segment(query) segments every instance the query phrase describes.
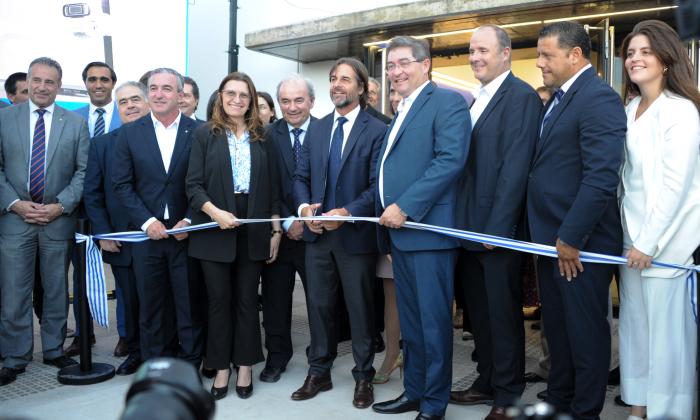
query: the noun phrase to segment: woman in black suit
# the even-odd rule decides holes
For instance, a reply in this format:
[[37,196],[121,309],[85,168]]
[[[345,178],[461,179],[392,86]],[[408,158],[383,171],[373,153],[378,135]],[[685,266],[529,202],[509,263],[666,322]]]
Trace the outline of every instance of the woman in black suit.
[[192,220],[194,225],[214,220],[220,228],[190,233],[189,256],[200,259],[208,296],[208,332],[206,356],[208,366],[218,371],[210,392],[218,400],[227,394],[231,363],[238,368],[236,391],[240,398],[248,398],[252,392],[252,365],[264,361],[257,304],[258,283],[264,264],[272,262],[276,258],[282,232],[278,221],[270,223],[240,224],[237,218],[277,218],[279,205],[273,154],[269,150],[258,114],[256,90],[251,79],[244,73],[234,72],[225,77],[220,85],[211,120],[196,131],[192,147],[187,178],[187,193],[193,213]]

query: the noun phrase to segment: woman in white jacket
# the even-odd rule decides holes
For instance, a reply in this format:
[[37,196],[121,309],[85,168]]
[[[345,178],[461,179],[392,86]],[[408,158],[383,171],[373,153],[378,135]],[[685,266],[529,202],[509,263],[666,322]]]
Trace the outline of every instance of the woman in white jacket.
[[698,163],[700,151],[700,95],[692,80],[692,66],[681,40],[672,28],[663,22],[651,20],[638,23],[623,42],[621,54],[625,64],[624,97],[635,96],[627,106],[628,127],[620,193],[625,252],[628,258],[628,265],[621,268],[620,313],[620,356],[622,399],[632,406],[629,419],[692,418],[696,372],[696,324],[687,285],[688,271],[649,267],[652,260],[681,264],[692,264],[692,254],[700,242],[700,167]]

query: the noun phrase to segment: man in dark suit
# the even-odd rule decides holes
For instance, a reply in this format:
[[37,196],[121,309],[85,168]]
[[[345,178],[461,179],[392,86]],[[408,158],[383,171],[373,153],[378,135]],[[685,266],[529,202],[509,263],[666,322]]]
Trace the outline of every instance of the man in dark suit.
[[61,85],[62,69],[58,62],[46,57],[40,57],[31,62],[28,73],[30,101],[0,111],[0,206],[2,213],[0,221],[0,284],[2,303],[0,311],[0,346],[5,357],[4,366],[0,371],[0,386],[13,382],[18,374],[23,373],[33,354],[33,326],[31,298],[35,271],[35,259],[38,253],[41,264],[41,280],[43,284],[44,304],[41,328],[43,363],[61,368],[77,364],[64,354],[62,346],[65,338],[68,305],[67,286],[67,275],[70,250],[74,242],[75,224],[75,211],[81,199],[89,144],[87,126],[81,118],[54,103]]
[[450,394],[452,363],[452,309],[455,263],[459,244],[458,240],[434,233],[400,228],[407,220],[447,227],[456,227],[457,180],[463,170],[469,148],[471,124],[467,104],[462,96],[456,92],[437,87],[428,79],[431,63],[428,42],[409,37],[396,37],[389,42],[386,70],[393,88],[403,97],[382,148],[378,164],[377,213],[381,214],[380,223],[390,229],[388,238],[385,230],[380,231],[380,253],[392,255],[405,362],[404,391],[397,399],[373,405],[373,410],[382,413],[398,413],[420,410],[419,419],[442,419],[444,415]]
[[[129,221],[126,211],[114,194],[112,182],[112,160],[114,156],[114,147],[119,134],[118,129],[92,139],[87,166],[87,172],[84,188],[84,203],[93,234],[102,234],[127,231],[129,227]],[[120,334],[120,340],[123,340],[129,357],[115,370],[118,375],[127,375],[133,373],[140,366],[141,360],[139,345],[138,312],[138,298],[133,268],[131,244],[108,240],[100,240],[99,245],[103,252],[103,260],[110,265],[121,294],[118,298],[124,313],[124,332]],[[121,120],[125,123],[134,121],[148,114],[149,110],[145,86],[135,82],[126,82],[116,89],[116,100]]]
[[[116,103],[112,100],[112,93],[117,80],[117,76],[114,70],[107,64],[103,62],[91,62],[86,65],[82,73],[82,77],[90,99],[90,103],[84,107],[78,108],[74,111],[87,121],[91,139],[113,131],[120,127],[122,123],[118,111]],[[119,283],[117,283],[117,328],[120,338],[114,350],[114,356],[121,357],[127,354],[126,343],[125,318],[124,309],[120,298],[122,293]],[[64,350],[68,356],[76,356],[80,353],[79,341],[81,328],[79,318],[79,306],[74,299],[73,313],[76,324],[75,336],[73,342]],[[80,257],[75,247],[72,253],[71,260],[74,267],[76,266]],[[88,327],[92,344],[95,342],[93,324],[91,319]],[[78,282],[77,270],[74,270],[73,278],[74,296],[78,295],[75,288]],[[87,219],[82,202],[78,212],[78,218]]]
[[626,131],[626,117],[620,97],[612,88],[599,79],[590,64],[590,40],[582,25],[572,22],[560,22],[545,26],[539,33],[537,66],[541,69],[545,86],[557,91],[542,112],[539,137],[530,170],[527,197],[527,209],[530,233],[534,242],[557,247],[558,259],[539,257],[537,265],[543,320],[546,326],[546,336],[551,352],[551,367],[546,401],[579,419],[597,419],[603,407],[610,360],[610,327],[607,320],[609,285],[614,267],[610,265],[580,263],[579,251],[587,251],[619,256],[622,251],[622,232],[616,193]]
[[[471,135],[470,152],[460,188],[458,217],[462,229],[508,238],[516,238],[521,231],[529,166],[537,138],[537,122],[542,104],[534,89],[511,73],[511,42],[506,32],[496,25],[484,25],[474,32],[470,42],[470,62],[475,78],[482,83],[478,96],[470,110],[473,127]],[[452,392],[450,402],[461,404],[494,403],[487,420],[506,419],[505,408],[519,399],[526,385],[523,378],[525,365],[522,302],[522,279],[520,275],[522,256],[518,252],[463,240],[459,258],[464,262],[465,272],[461,274],[465,299],[476,347],[479,376],[469,390]]]
[[[372,224],[313,221],[307,222],[304,237],[306,241],[307,301],[311,334],[311,343],[308,355],[310,367],[304,385],[292,394],[293,400],[306,400],[332,388],[330,372],[337,343],[336,308],[339,284],[343,284],[344,296],[349,314],[354,361],[353,376],[356,382],[353,405],[358,408],[366,408],[373,403],[373,388],[371,382],[375,372],[373,366],[373,296],[375,277],[376,251],[375,229]],[[336,110],[322,119],[312,123],[304,143],[295,175],[294,194],[300,216],[307,217],[317,214],[345,216],[368,216],[374,214],[374,201],[377,157],[386,126],[362,110],[366,104],[368,84],[367,70],[361,62],[352,58],[342,58],[336,61],[329,74],[331,98]]]
[[266,365],[260,375],[260,380],[264,382],[277,382],[293,354],[291,335],[292,301],[296,275],[298,272],[306,291],[305,244],[302,238],[305,223],[294,219],[296,209],[293,193],[294,174],[311,122],[317,120],[309,114],[315,99],[313,84],[299,75],[293,75],[281,81],[277,87],[277,100],[282,112],[283,118],[274,122],[268,127],[266,137],[278,165],[280,196],[280,216],[288,219],[282,224],[285,234],[282,239],[277,259],[264,267],[262,278],[263,320],[267,353]]
[[[190,224],[185,184],[192,134],[197,125],[194,120],[182,116],[178,108],[178,99],[183,90],[183,77],[173,69],[161,68],[152,71],[149,78],[148,95],[151,113],[122,128],[116,146],[112,170],[112,179],[115,193],[128,215],[130,227],[145,231],[151,240],[132,245],[134,269],[139,297],[141,357],[145,360],[155,357],[176,355],[169,346],[173,334],[164,327],[173,316],[176,320],[181,356],[199,368],[202,344],[199,317],[193,314],[191,288],[188,278],[187,234],[169,235],[165,229],[185,227]],[[169,313],[166,303],[167,295],[171,296],[174,303],[175,314]]]

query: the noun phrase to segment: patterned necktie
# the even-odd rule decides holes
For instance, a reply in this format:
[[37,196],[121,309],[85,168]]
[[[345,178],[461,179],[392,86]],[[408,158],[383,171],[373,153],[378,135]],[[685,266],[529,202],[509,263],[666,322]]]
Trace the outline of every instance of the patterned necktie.
[[553,96],[555,97],[548,111],[545,115],[543,119],[540,131],[540,135],[541,135],[547,122],[548,122],[553,113],[556,106],[561,102],[564,92],[562,89],[558,89]]
[[98,116],[94,126],[93,134],[93,138],[104,134],[105,132],[105,120],[104,122],[103,114],[106,112],[104,108],[97,108],[95,112],[98,113]]
[[293,149],[293,153],[294,157],[295,167],[299,166],[299,162],[301,155],[301,148],[302,146],[300,140],[300,136],[304,130],[300,128],[293,128],[291,131],[294,137]]
[[348,119],[342,116],[337,119],[337,126],[332,136],[328,164],[326,184],[326,193],[324,203],[324,211],[328,211],[336,207],[335,193],[337,180],[340,170],[342,159],[342,146],[344,135],[343,125]]
[[36,123],[33,136],[32,149],[30,164],[30,175],[29,192],[33,202],[42,203],[44,194],[45,160],[45,148],[46,141],[44,116],[45,108],[36,110],[39,116]]

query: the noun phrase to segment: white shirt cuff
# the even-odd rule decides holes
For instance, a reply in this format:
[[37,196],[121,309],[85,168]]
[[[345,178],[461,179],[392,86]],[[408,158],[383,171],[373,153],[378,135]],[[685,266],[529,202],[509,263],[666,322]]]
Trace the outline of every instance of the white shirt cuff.
[[302,211],[304,208],[309,206],[309,204],[307,203],[302,203],[298,208],[298,212],[297,212],[299,217],[302,217]]
[[144,232],[146,232],[149,226],[156,221],[157,221],[157,218],[153,217],[151,217],[141,226],[141,230]]
[[6,211],[9,213],[11,211],[11,207],[16,203],[19,201],[20,201],[20,199],[16,199],[13,201],[7,206]]
[[291,216],[287,218],[282,222],[283,231],[287,232],[295,220],[295,218]]

